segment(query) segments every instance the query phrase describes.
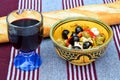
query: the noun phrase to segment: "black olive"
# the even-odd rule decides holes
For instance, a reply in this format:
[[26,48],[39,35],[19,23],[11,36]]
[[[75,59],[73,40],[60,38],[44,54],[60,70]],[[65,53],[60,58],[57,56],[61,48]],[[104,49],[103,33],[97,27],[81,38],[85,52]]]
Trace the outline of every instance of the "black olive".
[[82,27],[78,26],[75,28],[75,31],[78,35],[78,33],[83,31]]
[[71,48],[76,49],[82,49],[78,46],[74,46]]
[[91,45],[92,47],[92,43],[88,41],[87,41],[83,43],[83,49],[88,49]]
[[74,43],[75,42],[79,42],[79,37],[77,36],[73,36],[69,41],[69,42],[73,47]]
[[64,39],[68,39],[68,36],[66,36],[70,33],[69,32],[68,30],[63,30],[62,33],[62,38]]
[[72,36],[76,36],[78,35],[74,32],[73,31],[71,36],[74,37]]
[[79,37],[77,36],[73,36],[73,41],[75,42],[79,42]]

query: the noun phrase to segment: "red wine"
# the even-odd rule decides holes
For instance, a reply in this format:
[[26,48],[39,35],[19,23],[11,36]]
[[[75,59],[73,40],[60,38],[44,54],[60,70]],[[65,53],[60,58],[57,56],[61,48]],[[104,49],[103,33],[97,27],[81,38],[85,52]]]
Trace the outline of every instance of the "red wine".
[[[37,24],[40,22],[38,20],[32,19],[20,19],[15,21],[14,21],[10,24],[13,24],[9,26],[9,30],[8,34],[9,32],[9,37],[10,41],[16,49],[19,49],[25,52],[28,52],[33,50],[36,49],[41,42],[43,34],[43,30],[42,23],[41,24]],[[14,28],[13,26],[14,24]],[[18,27],[15,27],[16,26]]]

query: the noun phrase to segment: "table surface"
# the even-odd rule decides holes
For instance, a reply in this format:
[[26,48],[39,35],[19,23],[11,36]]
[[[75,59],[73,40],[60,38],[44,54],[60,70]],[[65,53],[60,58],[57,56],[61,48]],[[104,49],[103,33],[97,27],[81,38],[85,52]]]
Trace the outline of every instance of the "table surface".
[[[113,31],[114,35],[112,40],[107,49],[105,53],[107,53],[105,55],[98,59],[94,62],[88,65],[84,66],[77,66],[73,65],[66,61],[60,58],[56,53],[53,47],[53,44],[50,38],[43,39],[42,44],[41,42],[41,47],[36,50],[36,52],[40,53],[41,57],[43,62],[40,68],[33,71],[27,72],[16,69],[13,65],[13,58],[17,55],[17,51],[8,43],[2,44],[0,44],[0,79],[3,80],[120,80],[120,25],[112,25],[111,27]],[[82,6],[91,4],[95,4],[110,3],[116,1],[114,0],[10,0],[1,0],[0,3],[0,16],[4,16],[6,15],[13,10],[18,9],[27,9],[27,8],[32,9],[39,10],[37,11],[44,12],[58,10],[63,10],[79,6]]]

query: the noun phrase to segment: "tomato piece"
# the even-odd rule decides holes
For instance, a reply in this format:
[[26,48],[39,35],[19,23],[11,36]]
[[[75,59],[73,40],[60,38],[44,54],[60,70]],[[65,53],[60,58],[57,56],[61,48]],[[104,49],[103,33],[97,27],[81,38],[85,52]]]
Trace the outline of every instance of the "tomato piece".
[[68,47],[70,43],[69,42],[67,39],[66,43],[66,47]]
[[66,40],[66,44],[65,44],[67,48],[70,44],[69,42],[72,37],[71,37]]
[[83,30],[87,32],[91,35],[92,38],[96,38],[96,36],[91,30],[87,28],[88,29]]
[[76,35],[79,37],[83,36],[82,35],[82,32],[80,32]]

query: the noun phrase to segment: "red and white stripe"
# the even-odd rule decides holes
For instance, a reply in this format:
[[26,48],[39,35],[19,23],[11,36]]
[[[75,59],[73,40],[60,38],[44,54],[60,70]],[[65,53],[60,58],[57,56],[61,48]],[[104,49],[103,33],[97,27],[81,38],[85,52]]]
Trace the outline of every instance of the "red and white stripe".
[[[119,61],[120,59],[120,25],[112,25],[111,27],[113,31],[114,34],[113,37],[116,48],[118,55]],[[115,0],[103,0],[105,4],[117,1]]]
[[107,3],[111,3],[117,1],[115,0],[104,0],[102,1],[106,4]]
[[18,10],[23,9],[31,9],[36,10],[40,12],[42,12],[42,0],[19,0],[18,6]]
[[111,26],[114,34],[113,37],[116,48],[118,55],[120,61],[120,25],[114,25],[112,26]]
[[74,65],[68,62],[66,62],[67,70],[67,80],[97,80],[96,70],[95,65],[95,63],[94,62],[88,65],[84,66],[80,66]]
[[[71,64],[68,62],[66,62],[67,77],[67,80],[97,80],[97,77],[95,63],[94,62],[88,65],[84,66],[78,66]],[[79,6],[83,6],[84,4],[83,0],[62,0],[62,5],[64,10],[67,9],[73,8]]]
[[63,10],[73,8],[75,7],[84,5],[83,0],[62,0],[62,4]]
[[[12,46],[11,51],[10,60],[8,68],[7,80],[39,80],[40,78],[40,68],[37,69],[33,71],[22,71],[18,69],[16,69],[13,63],[14,58],[18,53],[18,51],[14,48]],[[40,12],[42,11],[42,0],[19,0],[18,6],[18,10],[23,9],[31,9],[36,10]],[[38,48],[37,50],[36,48],[36,53],[40,54],[40,48]]]

